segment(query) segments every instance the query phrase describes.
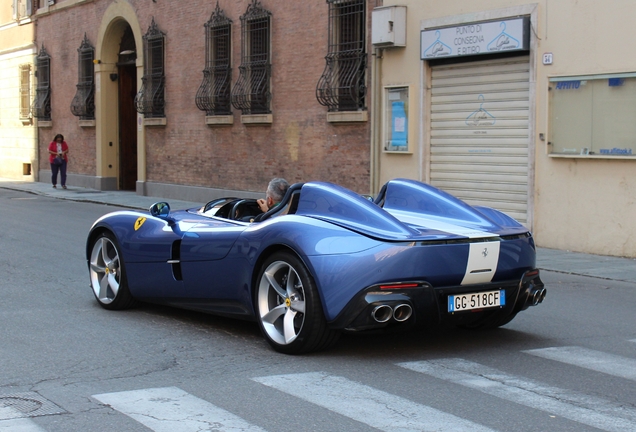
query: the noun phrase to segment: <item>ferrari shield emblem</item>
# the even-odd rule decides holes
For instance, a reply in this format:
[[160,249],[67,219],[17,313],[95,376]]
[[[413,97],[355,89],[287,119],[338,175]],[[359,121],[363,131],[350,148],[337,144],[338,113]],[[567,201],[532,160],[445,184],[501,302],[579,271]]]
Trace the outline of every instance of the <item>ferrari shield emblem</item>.
[[146,218],[144,217],[139,217],[136,221],[134,225],[134,228],[136,232],[142,225],[143,225],[146,220]]

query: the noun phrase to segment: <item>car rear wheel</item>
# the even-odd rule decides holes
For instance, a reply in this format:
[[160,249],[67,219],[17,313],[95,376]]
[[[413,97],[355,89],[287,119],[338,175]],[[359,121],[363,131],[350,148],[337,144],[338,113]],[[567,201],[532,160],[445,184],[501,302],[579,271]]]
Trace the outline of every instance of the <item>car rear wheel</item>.
[[112,233],[108,232],[104,232],[93,241],[91,248],[91,253],[89,263],[89,270],[92,290],[95,296],[100,305],[106,309],[113,310],[119,310],[129,308],[135,305],[136,301],[132,296],[128,288],[127,280],[123,261],[117,241]]
[[313,279],[304,265],[295,255],[287,252],[278,252],[269,257],[263,264],[259,276],[255,295],[256,311],[259,324],[266,339],[275,350],[288,354],[296,354],[322,350],[332,345],[338,340],[340,333],[328,328],[318,293]]

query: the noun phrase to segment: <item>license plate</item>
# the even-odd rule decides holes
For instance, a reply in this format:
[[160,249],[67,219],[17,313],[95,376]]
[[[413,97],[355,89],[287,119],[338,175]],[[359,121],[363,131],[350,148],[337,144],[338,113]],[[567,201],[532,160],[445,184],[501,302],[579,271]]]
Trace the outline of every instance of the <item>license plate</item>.
[[492,291],[476,293],[472,293],[448,296],[448,312],[452,313],[455,312],[486,308],[495,307],[500,307],[505,305],[505,290],[495,290],[497,291]]

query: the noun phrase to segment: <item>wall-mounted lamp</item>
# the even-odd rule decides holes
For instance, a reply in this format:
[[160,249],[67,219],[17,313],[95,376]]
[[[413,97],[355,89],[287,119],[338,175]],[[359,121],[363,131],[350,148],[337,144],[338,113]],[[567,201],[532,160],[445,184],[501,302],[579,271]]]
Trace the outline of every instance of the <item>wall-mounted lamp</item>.
[[93,62],[95,64],[101,64],[101,60],[97,59],[94,59]]
[[114,82],[118,79],[118,74],[116,73],[110,73],[110,80]]
[[136,52],[133,50],[124,50],[120,52],[119,55],[128,55],[133,54]]

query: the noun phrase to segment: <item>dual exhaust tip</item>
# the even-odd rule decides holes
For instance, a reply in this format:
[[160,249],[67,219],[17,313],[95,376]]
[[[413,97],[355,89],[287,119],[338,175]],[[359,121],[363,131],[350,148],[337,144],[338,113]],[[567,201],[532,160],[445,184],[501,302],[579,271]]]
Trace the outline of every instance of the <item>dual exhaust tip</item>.
[[[388,322],[391,318],[398,322],[403,322],[409,319],[412,315],[412,307],[408,304],[402,303],[395,306],[391,306],[386,304],[379,305],[374,308],[371,313],[374,320],[379,323],[383,323]],[[546,296],[547,292],[546,288],[542,288],[534,291],[530,297],[532,305],[535,306],[543,302]]]
[[373,319],[379,323],[384,323],[388,321],[392,318],[398,322],[403,322],[409,319],[412,315],[412,308],[409,304],[403,303],[392,307],[392,306],[384,304],[376,306],[371,313]]
[[545,298],[547,293],[546,288],[542,288],[533,292],[531,298],[532,305],[535,306],[541,303],[542,303]]

